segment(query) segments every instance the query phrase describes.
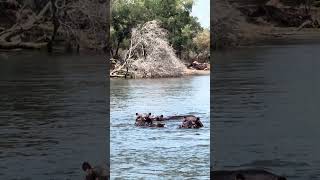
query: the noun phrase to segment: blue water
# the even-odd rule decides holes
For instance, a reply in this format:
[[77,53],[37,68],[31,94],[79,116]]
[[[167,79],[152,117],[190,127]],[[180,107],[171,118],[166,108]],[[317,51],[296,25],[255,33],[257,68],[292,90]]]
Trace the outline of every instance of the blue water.
[[[205,179],[209,179],[210,152],[210,126],[209,122],[210,106],[210,76],[191,76],[182,78],[149,79],[137,80],[111,80],[110,87],[111,99],[110,103],[111,113],[111,175],[112,179],[136,179],[140,178],[155,179],[186,179],[190,178]],[[157,129],[143,128],[134,126],[136,112],[146,113],[150,112],[156,115],[160,115],[169,116],[175,114],[193,114],[200,117],[205,127],[201,129],[176,129],[181,121],[174,121],[166,122],[167,127]]]

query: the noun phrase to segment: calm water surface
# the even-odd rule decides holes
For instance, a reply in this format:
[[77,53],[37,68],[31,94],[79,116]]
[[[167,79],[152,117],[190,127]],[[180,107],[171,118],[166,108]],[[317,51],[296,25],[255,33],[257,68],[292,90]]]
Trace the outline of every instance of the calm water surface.
[[[122,80],[111,80],[110,87],[111,99],[110,103],[111,109],[111,175],[112,179],[137,179],[141,178],[150,179],[209,179],[209,171],[210,159],[209,149],[210,133],[209,129],[210,95],[210,76],[195,76],[191,77],[166,79]],[[171,121],[166,123],[167,127],[158,129],[143,128],[134,126],[136,112],[150,112],[158,115],[162,114],[165,116],[176,114],[193,114],[201,118],[205,127],[201,129],[176,129],[181,121]]]
[[0,167],[0,179],[67,179],[82,179],[83,173],[80,168],[83,161],[91,161],[94,165],[104,163],[106,158],[106,122],[107,118],[106,101],[106,70],[106,66],[102,57],[96,56],[84,56],[48,55],[36,52],[25,52],[5,53],[1,52],[0,61]]
[[217,52],[215,55],[214,70],[212,82],[213,104],[213,132],[214,138],[211,142],[213,146],[212,156],[215,169],[225,169],[255,167],[266,169],[281,175],[285,175],[291,180],[311,180],[320,179],[320,116],[319,112],[320,102],[320,44],[310,44],[270,46],[246,48],[225,52]]

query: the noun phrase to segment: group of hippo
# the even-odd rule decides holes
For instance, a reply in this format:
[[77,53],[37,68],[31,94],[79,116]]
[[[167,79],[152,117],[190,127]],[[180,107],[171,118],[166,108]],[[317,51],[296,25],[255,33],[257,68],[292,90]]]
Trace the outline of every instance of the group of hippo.
[[200,118],[192,115],[188,115],[182,116],[180,115],[165,117],[162,115],[158,116],[154,116],[150,113],[146,114],[142,114],[136,113],[136,120],[135,124],[136,126],[149,127],[165,127],[165,125],[164,121],[169,120],[178,120],[182,119],[182,124],[177,128],[200,128],[204,126],[200,120]]

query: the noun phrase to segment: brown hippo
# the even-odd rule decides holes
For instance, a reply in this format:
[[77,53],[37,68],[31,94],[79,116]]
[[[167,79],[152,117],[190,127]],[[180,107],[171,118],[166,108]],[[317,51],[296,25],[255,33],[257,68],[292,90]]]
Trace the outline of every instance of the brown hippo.
[[189,116],[185,116],[182,122],[182,125],[179,126],[179,128],[199,128],[203,127],[203,126],[202,122],[201,122],[199,117],[196,117],[191,115]]
[[186,117],[196,117],[192,115],[175,115],[173,116],[169,116],[163,119],[166,120],[177,120],[184,119]]
[[[136,114],[136,121],[135,125],[137,126],[148,127],[165,127],[165,124],[163,123],[153,123],[153,120],[154,122],[156,118],[152,117],[150,112],[149,114],[148,112],[148,114],[144,116],[137,113]],[[163,115],[161,115],[160,118],[163,118]]]
[[138,113],[136,113],[136,121],[141,120],[142,119],[142,115]]
[[156,117],[152,120],[159,121],[164,121],[166,119],[162,116],[164,115],[161,115]]
[[248,169],[244,170],[238,170],[228,171],[224,170],[216,171],[211,171],[210,176],[215,180],[286,180],[286,178],[282,176],[279,176],[264,170],[251,169]]
[[147,113],[149,114],[144,117],[145,118],[145,122],[149,125],[152,125],[153,123],[151,117],[152,119],[151,114],[152,113]]
[[196,128],[200,128],[203,127],[203,126],[202,122],[201,122],[199,117],[197,117],[195,121],[195,126]]
[[138,126],[145,126],[146,122],[145,119],[142,114],[136,113],[136,120],[135,125]]
[[87,173],[86,174],[85,179],[88,180],[108,180],[110,177],[110,172],[106,169],[100,166],[92,167],[91,166],[88,162],[83,162],[82,167],[83,171]]
[[135,125],[137,126],[146,127],[161,128],[165,127],[165,124],[161,123],[150,124],[144,123],[136,123]]

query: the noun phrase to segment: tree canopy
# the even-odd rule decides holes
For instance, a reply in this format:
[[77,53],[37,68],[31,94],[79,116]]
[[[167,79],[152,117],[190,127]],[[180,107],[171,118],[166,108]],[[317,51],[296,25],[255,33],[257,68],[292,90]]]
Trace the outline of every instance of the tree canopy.
[[194,0],[113,0],[111,6],[112,13],[111,34],[112,48],[111,52],[114,57],[119,58],[119,49],[127,49],[129,46],[129,41],[132,29],[146,22],[154,20],[161,22],[161,27],[168,31],[168,38],[169,42],[175,50],[178,57],[183,58],[196,48],[196,44],[193,40],[197,35],[203,31],[203,29],[198,21],[196,17],[191,16],[192,8],[194,4]]

